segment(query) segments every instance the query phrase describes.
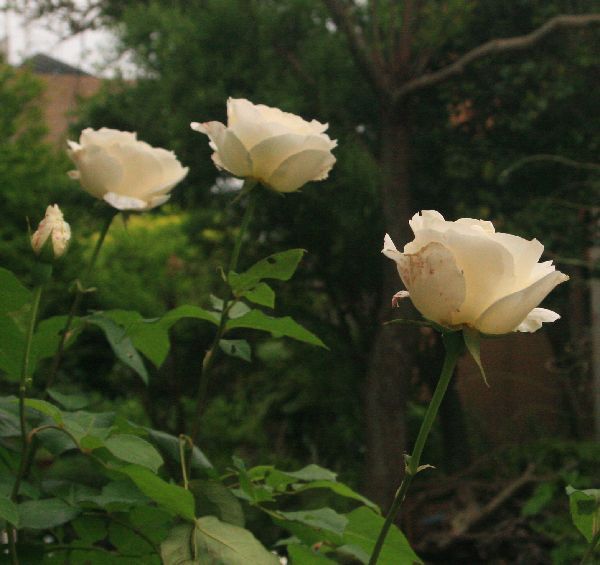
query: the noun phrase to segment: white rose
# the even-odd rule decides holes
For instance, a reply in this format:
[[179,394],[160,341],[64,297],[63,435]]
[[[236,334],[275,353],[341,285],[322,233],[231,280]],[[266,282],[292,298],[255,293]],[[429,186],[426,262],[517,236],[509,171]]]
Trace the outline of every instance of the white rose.
[[207,135],[210,139],[210,146],[214,151],[212,158],[217,167],[228,171],[237,177],[252,178],[279,192],[293,192],[308,182],[325,179],[336,160],[331,151],[338,144],[324,133],[329,126],[314,120],[308,122],[296,115],[263,105],[255,105],[247,100],[229,98],[227,104],[228,126],[218,122],[192,123],[191,128]]
[[68,155],[76,165],[77,170],[68,172],[71,178],[79,180],[84,189],[94,197],[104,200],[118,210],[144,211],[160,205],[170,199],[170,191],[188,174],[188,169],[182,166],[173,152],[160,148],[155,148],[144,142],[136,140],[136,133],[126,132],[105,128],[98,130],[87,128],[81,132],[79,143],[69,141]]
[[50,238],[55,259],[59,258],[66,252],[71,236],[71,230],[69,225],[65,220],[59,207],[57,204],[48,206],[44,218],[39,224],[37,229],[31,237],[31,244],[33,249],[36,254],[40,254],[48,239]]
[[383,253],[397,263],[398,271],[414,305],[424,317],[441,325],[452,328],[467,326],[486,334],[503,334],[514,331],[533,332],[540,328],[543,322],[553,322],[560,317],[556,312],[536,307],[556,285],[568,280],[568,276],[556,270],[551,261],[538,263],[544,248],[536,239],[529,241],[514,235],[495,232],[492,222],[465,218],[449,223],[438,211],[425,211],[412,217],[410,224],[416,238],[404,247],[403,254],[397,250],[388,234],[385,238]]

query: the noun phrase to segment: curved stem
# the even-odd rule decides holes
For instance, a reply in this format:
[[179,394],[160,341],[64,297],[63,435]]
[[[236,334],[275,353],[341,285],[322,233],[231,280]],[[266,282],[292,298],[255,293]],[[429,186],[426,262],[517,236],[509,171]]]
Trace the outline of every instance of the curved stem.
[[579,565],[584,565],[590,561],[594,552],[600,541],[600,529],[598,529],[591,541]]
[[461,332],[453,332],[443,336],[446,353],[440,377],[420,428],[412,455],[407,457],[404,477],[398,489],[383,526],[378,537],[369,561],[369,565],[376,565],[388,532],[398,513],[403,501],[415,475],[420,471],[419,466],[421,456],[438,411],[447,389],[455,367],[463,348],[463,340]]
[[63,328],[57,350],[54,356],[46,384],[46,391],[45,396],[47,396],[47,390],[52,387],[56,378],[62,359],[66,343],[73,320],[76,315],[85,291],[85,287],[92,272],[101,248],[114,217],[118,212],[118,210],[111,210],[107,216],[93,251],[92,256],[82,278],[76,284],[75,296],[71,305],[64,328]]
[[[30,372],[30,362],[32,342],[40,304],[42,292],[42,285],[35,287],[33,298],[30,319],[27,331],[19,384],[19,413],[21,433],[21,454],[19,466],[11,494],[11,499],[14,503],[17,500],[21,483],[27,464],[29,448],[25,409],[25,403],[28,381],[31,377]],[[13,540],[11,544],[12,559],[14,563],[18,564],[18,558],[16,548],[13,536],[17,529],[13,527],[9,530],[8,534]]]
[[[219,343],[226,330],[226,323],[228,319],[228,314],[235,301],[230,289],[227,297],[224,301],[219,322],[218,328],[210,348],[207,352],[203,361],[195,407],[194,423],[190,437],[192,445],[196,444],[202,416],[207,394],[209,378],[219,347]],[[247,205],[229,263],[227,274],[236,270],[239,258],[242,242],[246,231],[253,215],[256,204],[256,190],[253,190],[255,182],[248,188],[248,180],[243,190],[249,192]],[[191,465],[192,457],[189,458],[188,475]]]

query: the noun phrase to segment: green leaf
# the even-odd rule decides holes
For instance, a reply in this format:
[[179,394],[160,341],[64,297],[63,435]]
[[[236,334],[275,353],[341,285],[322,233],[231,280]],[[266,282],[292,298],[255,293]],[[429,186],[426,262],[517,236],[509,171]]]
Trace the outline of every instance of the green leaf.
[[53,419],[56,424],[60,426],[64,424],[63,415],[60,409],[54,405],[50,403],[43,400],[38,399],[34,399],[27,398],[25,401],[25,405],[30,408],[34,409],[48,416]]
[[263,282],[259,282],[256,286],[241,293],[240,296],[251,302],[273,309],[275,305],[275,293],[270,286]]
[[196,514],[198,517],[208,515],[214,515],[224,522],[243,527],[245,523],[244,515],[241,505],[236,497],[232,494],[230,490],[221,483],[216,481],[204,480],[194,480],[189,482],[189,487],[193,494],[196,502]]
[[[360,507],[346,515],[348,523],[344,533],[344,543],[359,549],[357,553],[367,557],[366,563],[373,550],[378,536],[384,523],[384,518],[365,507]],[[415,554],[404,535],[396,526],[392,525],[387,536],[378,561],[378,565],[390,565],[422,563],[421,559]]]
[[252,356],[250,345],[246,340],[232,340],[220,339],[219,345],[222,351],[226,354],[233,357],[239,358],[247,362],[251,362]]
[[21,370],[24,354],[26,337],[24,333],[15,322],[13,318],[7,315],[0,315],[0,370],[6,373],[15,380],[18,380]]
[[68,410],[74,411],[82,409],[89,405],[90,399],[83,394],[65,394],[53,389],[48,389],[47,392],[50,397]]
[[480,354],[480,350],[481,334],[476,330],[465,328],[463,332],[464,341],[467,349],[479,368],[481,375],[486,385],[489,386],[481,359]]
[[194,560],[193,547],[194,526],[187,524],[183,524],[177,526],[171,530],[167,538],[161,543],[160,548],[161,557],[164,565],[198,565],[198,561]]
[[578,490],[569,485],[566,488],[566,492],[569,497],[571,515],[573,523],[589,543],[600,529],[600,489],[594,489]]
[[314,550],[304,545],[291,544],[287,546],[288,555],[291,560],[291,565],[324,565],[329,563],[333,564],[337,562],[331,560]]
[[153,363],[156,367],[160,367],[166,358],[170,349],[169,330],[176,322],[184,318],[201,319],[219,325],[219,315],[196,306],[190,305],[183,305],[168,312],[160,318],[145,320],[138,312],[122,310],[112,310],[102,313],[107,317],[123,327],[126,334],[132,341],[134,346]]
[[297,471],[291,472],[284,472],[288,475],[302,481],[318,481],[322,480],[327,481],[336,481],[336,473],[315,464],[310,464]]
[[279,565],[279,559],[260,544],[250,531],[221,521],[212,515],[196,519],[196,525],[194,534],[197,551],[198,563],[209,563],[233,565]]
[[[33,356],[36,361],[54,356],[58,348],[67,320],[68,316],[55,316],[42,321],[37,326],[33,339],[32,346]],[[66,349],[73,344],[81,332],[84,326],[82,318],[77,317],[73,317],[64,347]]]
[[[148,438],[159,450],[164,456],[169,458],[174,461],[179,465],[181,464],[179,446],[180,441],[179,438],[162,431],[151,429],[146,429],[148,434]],[[196,446],[193,447],[192,455],[191,468],[197,470],[208,471],[213,469],[212,464],[200,449]]]
[[22,306],[31,300],[31,292],[25,287],[24,287],[12,272],[4,268],[0,267],[0,314],[16,311]]
[[24,502],[19,505],[20,528],[39,529],[46,530],[61,525],[74,519],[81,511],[77,508],[71,506],[62,500],[54,498],[49,499],[33,500]]
[[294,486],[294,492],[298,493],[313,489],[327,489],[341,496],[361,502],[376,512],[380,513],[379,507],[374,503],[365,497],[354,491],[345,484],[331,481],[320,480]]
[[138,488],[128,479],[110,482],[103,487],[101,494],[93,496],[82,497],[80,501],[90,502],[100,507],[108,510],[127,509],[131,507],[146,504],[151,500],[140,492]]
[[71,524],[78,536],[83,541],[92,544],[104,539],[108,533],[106,519],[99,516],[80,516],[73,520]]
[[0,519],[5,520],[9,522],[15,526],[19,526],[19,519],[18,508],[16,504],[7,496],[0,496]]
[[118,434],[108,438],[104,442],[104,446],[116,457],[124,461],[140,465],[149,469],[156,473],[163,464],[163,459],[156,449],[147,441],[135,435],[127,434]]
[[305,252],[303,249],[291,249],[286,251],[270,255],[270,256],[259,261],[245,272],[241,274],[230,272],[228,276],[228,280],[233,292],[237,295],[241,292],[252,288],[263,279],[289,280],[295,272],[300,261]]
[[533,516],[539,514],[552,500],[556,490],[555,484],[548,482],[539,484],[535,489],[533,493],[521,509],[521,516]]
[[226,325],[226,331],[238,328],[244,328],[262,330],[270,333],[275,337],[285,336],[314,345],[327,348],[325,344],[316,336],[301,326],[290,317],[277,318],[269,316],[258,310],[252,310],[240,318],[229,320]]
[[187,490],[177,485],[168,483],[143,466],[132,465],[114,469],[130,477],[139,489],[146,495],[167,511],[188,520],[194,521],[194,499],[192,494]]
[[[319,539],[324,539],[336,543],[341,542],[348,520],[346,516],[339,514],[330,508],[320,508],[320,509],[289,512],[283,512],[279,511],[278,515],[288,522],[296,522],[317,532]],[[293,526],[286,522],[282,522],[283,527],[295,533]]]
[[148,385],[148,374],[143,362],[139,354],[135,348],[131,339],[126,333],[125,329],[117,324],[112,320],[100,314],[95,314],[87,318],[88,322],[98,326],[104,333],[113,351],[118,359],[140,376],[144,383]]

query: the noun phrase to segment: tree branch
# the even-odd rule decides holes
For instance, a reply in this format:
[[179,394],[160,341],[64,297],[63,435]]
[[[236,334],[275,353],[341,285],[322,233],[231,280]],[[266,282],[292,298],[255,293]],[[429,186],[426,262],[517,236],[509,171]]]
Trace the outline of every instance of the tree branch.
[[469,51],[453,63],[441,69],[423,75],[407,82],[394,93],[394,101],[397,102],[404,97],[417,90],[438,84],[450,78],[463,72],[466,66],[481,58],[492,54],[524,50],[529,49],[548,35],[560,28],[567,27],[577,28],[600,23],[600,14],[583,14],[579,15],[560,15],[553,18],[529,34],[508,38],[493,39]]
[[350,50],[357,65],[379,97],[387,98],[390,97],[391,93],[387,78],[383,69],[377,65],[370,53],[370,49],[366,43],[363,35],[342,0],[323,0],[324,4],[329,11],[336,25],[345,35],[348,41]]

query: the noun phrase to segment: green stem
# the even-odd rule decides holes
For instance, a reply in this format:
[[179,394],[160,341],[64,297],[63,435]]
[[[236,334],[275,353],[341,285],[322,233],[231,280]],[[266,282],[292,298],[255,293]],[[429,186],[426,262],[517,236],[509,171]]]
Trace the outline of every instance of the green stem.
[[598,529],[591,541],[589,546],[586,551],[579,565],[584,565],[590,561],[594,552],[600,541],[600,529]]
[[416,441],[413,453],[407,460],[404,477],[398,489],[383,526],[378,537],[369,561],[369,565],[376,565],[388,532],[398,513],[414,477],[419,471],[420,459],[430,432],[447,389],[455,367],[463,348],[463,340],[461,332],[453,332],[443,336],[446,353],[440,377],[430,403],[428,407]]
[[[229,289],[229,294],[224,301],[219,322],[218,328],[210,348],[207,352],[203,361],[195,407],[194,422],[190,437],[192,445],[196,444],[200,428],[201,420],[206,399],[210,374],[214,364],[219,348],[219,343],[226,329],[226,323],[228,319],[228,314],[231,307],[234,303],[234,297]],[[231,272],[236,270],[239,258],[242,242],[246,231],[253,215],[256,204],[256,190],[252,189],[255,183],[248,188],[248,180],[242,190],[249,192],[247,205],[235,243],[228,267],[227,275]]]
[[85,287],[92,272],[101,248],[114,217],[119,211],[111,209],[107,216],[93,251],[92,256],[82,278],[76,284],[75,296],[71,305],[65,325],[62,331],[58,347],[53,359],[50,371],[47,379],[45,396],[47,396],[47,390],[52,387],[56,378],[63,356],[66,343],[74,318],[78,312],[81,301],[85,292]]
[[[34,332],[41,300],[42,290],[42,285],[38,285],[34,291],[30,319],[27,331],[23,359],[21,369],[19,389],[19,412],[21,436],[21,454],[19,466],[11,494],[11,499],[14,503],[17,500],[21,483],[26,469],[29,449],[29,443],[27,435],[26,412],[25,404],[28,381],[31,377],[30,372],[30,358]],[[18,557],[15,544],[11,542],[12,559],[14,564],[18,564]],[[14,536],[16,529],[12,526],[8,533],[9,537]]]

